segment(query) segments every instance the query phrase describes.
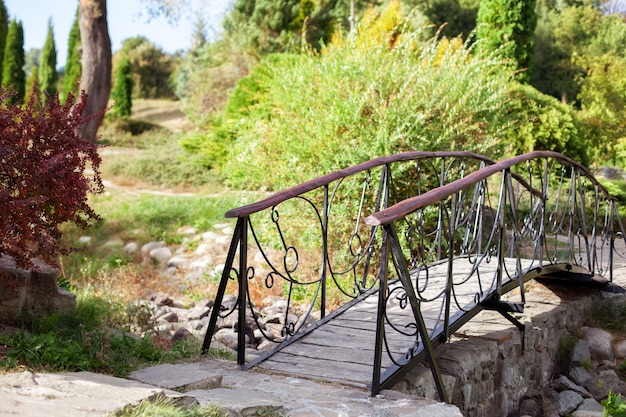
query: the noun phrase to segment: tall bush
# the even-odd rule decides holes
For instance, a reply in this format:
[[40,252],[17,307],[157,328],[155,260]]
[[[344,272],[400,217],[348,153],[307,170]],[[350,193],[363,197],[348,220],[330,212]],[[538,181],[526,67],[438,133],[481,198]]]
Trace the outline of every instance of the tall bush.
[[130,59],[128,55],[124,55],[116,68],[115,85],[112,94],[112,98],[115,102],[114,111],[116,115],[123,117],[127,117],[131,115],[132,109],[132,101],[133,77]]
[[63,81],[61,99],[63,103],[70,93],[76,95],[79,90],[79,85],[82,69],[80,51],[81,38],[80,37],[80,31],[78,19],[78,8],[71,28],[68,41],[66,64],[65,65],[65,75]]
[[1,77],[5,46],[9,27],[8,14],[4,0],[0,0],[0,77]]
[[536,0],[481,0],[478,11],[477,24],[477,38],[481,40],[481,48],[489,52],[497,51],[505,58],[513,61],[517,69],[523,71],[518,74],[519,81],[527,83],[532,79],[533,65],[534,35],[537,22],[535,11]]
[[262,63],[264,70],[256,73],[259,88],[249,106],[242,108],[243,116],[232,129],[232,150],[223,170],[232,184],[245,187],[251,186],[273,188],[297,182],[378,156],[409,150],[470,150],[498,157],[511,150],[513,145],[504,140],[504,126],[508,123],[506,109],[509,105],[508,91],[512,83],[510,74],[502,70],[502,61],[494,57],[483,59],[473,57],[470,48],[459,40],[433,40],[421,44],[415,39],[419,36],[408,33],[399,37],[391,50],[386,43],[368,43],[357,37],[330,46],[319,55],[280,55]]
[[38,70],[38,79],[40,91],[42,95],[42,100],[46,102],[46,93],[52,97],[57,91],[57,85],[58,75],[56,67],[57,61],[57,56],[51,20],[49,19],[47,35],[41,54],[40,63]]
[[[12,256],[20,266],[32,266],[32,258],[38,258],[56,266],[58,255],[67,253],[69,249],[62,245],[60,225],[69,221],[81,227],[87,227],[91,221],[100,219],[88,205],[87,198],[89,193],[103,191],[99,170],[100,159],[96,145],[77,137],[76,128],[90,118],[84,115],[86,99],[84,95],[77,104],[72,95],[65,104],[61,106],[56,95],[42,105],[39,94],[34,94],[29,102],[24,105],[11,103],[11,98],[15,93],[1,88],[0,93],[0,155],[2,159],[0,166],[0,239],[0,254]],[[87,176],[85,172],[87,165],[95,174]]]
[[7,97],[8,101],[15,102],[23,99],[25,94],[25,86],[26,76],[23,68],[25,63],[23,44],[24,39],[22,23],[13,19],[10,25],[4,52],[2,79],[2,86],[9,86],[16,91],[16,94]]

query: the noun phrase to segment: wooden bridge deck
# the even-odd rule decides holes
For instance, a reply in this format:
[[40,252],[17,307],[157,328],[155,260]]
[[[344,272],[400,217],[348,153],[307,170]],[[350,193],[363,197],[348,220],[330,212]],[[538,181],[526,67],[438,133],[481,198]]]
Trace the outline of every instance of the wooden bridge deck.
[[[344,312],[270,357],[256,367],[295,376],[362,387],[368,386],[372,381],[376,332],[376,322],[378,302],[378,291],[365,298]],[[476,272],[470,273],[472,266],[466,259],[456,259],[453,266],[455,284],[467,279],[464,284],[456,286],[455,290],[457,303],[452,302],[450,308],[450,316],[459,320],[463,313],[459,306],[473,306],[476,293],[480,292]],[[426,296],[431,296],[439,292],[444,288],[447,277],[448,264],[447,262],[428,267],[429,282]],[[387,331],[388,348],[397,359],[402,358],[414,344],[415,336],[406,336],[399,333]],[[434,327],[441,324],[438,319],[441,315],[442,297],[435,302],[421,302],[421,311],[430,335]],[[410,307],[403,309],[396,305],[387,308],[387,315],[396,323],[402,325],[415,322]],[[483,262],[478,270],[483,283],[492,281],[484,278],[495,276],[497,260],[493,259],[489,263]],[[481,313],[489,322],[507,328],[512,325],[503,317],[494,311]],[[515,259],[506,259],[505,264],[511,276],[515,276]],[[383,354],[382,363],[383,372],[393,364],[388,354]],[[526,272],[531,264],[531,260],[522,260],[522,272]],[[494,289],[482,288],[483,294],[491,293]],[[503,285],[509,281],[503,273]],[[395,283],[389,288],[398,287],[400,283]]]

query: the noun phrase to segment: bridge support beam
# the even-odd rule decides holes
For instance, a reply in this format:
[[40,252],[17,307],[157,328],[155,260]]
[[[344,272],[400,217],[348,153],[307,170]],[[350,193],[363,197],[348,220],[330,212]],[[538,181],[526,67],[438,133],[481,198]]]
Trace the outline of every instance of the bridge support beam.
[[525,332],[526,326],[509,313],[523,313],[524,309],[524,303],[516,302],[508,302],[492,299],[488,299],[483,302],[484,310],[490,310],[499,312],[502,316],[518,328],[521,333],[521,343],[522,351],[525,351]]

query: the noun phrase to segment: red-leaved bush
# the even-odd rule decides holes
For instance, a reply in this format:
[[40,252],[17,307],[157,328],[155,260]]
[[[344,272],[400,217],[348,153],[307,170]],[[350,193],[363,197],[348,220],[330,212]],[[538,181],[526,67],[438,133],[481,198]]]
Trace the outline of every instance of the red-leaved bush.
[[[87,204],[88,193],[101,193],[103,189],[99,168],[101,162],[96,145],[77,136],[77,127],[92,118],[83,114],[86,101],[84,91],[78,103],[71,95],[65,104],[61,104],[57,95],[42,103],[38,94],[34,94],[27,104],[10,104],[10,99],[15,93],[0,88],[0,255],[12,256],[20,267],[33,267],[32,259],[37,258],[51,265],[56,265],[58,256],[69,253],[70,249],[62,244],[60,225],[66,222],[72,222],[83,228],[101,219]],[[92,176],[85,173],[88,166],[93,172]]]

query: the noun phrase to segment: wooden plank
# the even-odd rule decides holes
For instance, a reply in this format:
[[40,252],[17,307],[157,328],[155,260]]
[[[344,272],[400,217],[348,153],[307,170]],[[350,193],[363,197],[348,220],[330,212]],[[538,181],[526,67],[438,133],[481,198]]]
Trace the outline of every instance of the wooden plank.
[[366,364],[344,363],[325,358],[309,358],[280,353],[279,351],[273,358],[271,362],[263,362],[260,367],[274,371],[282,372],[292,375],[312,379],[319,379],[327,381],[332,381],[344,383],[357,383],[365,388],[371,381],[373,369],[371,364]]
[[[378,304],[378,294],[375,293],[364,299],[345,312],[329,321],[298,341],[288,346],[259,365],[263,368],[291,375],[364,386],[370,383],[372,377]],[[498,341],[513,337],[518,337],[517,332],[508,321],[497,312],[483,311],[470,322],[473,326],[458,330],[457,334],[473,337],[485,337]],[[475,294],[482,291],[476,278],[472,277],[462,284],[454,287],[455,298],[451,299],[450,314],[460,316],[461,309],[469,309],[475,306]],[[385,333],[387,345],[396,359],[401,359],[414,344],[416,336],[403,335],[392,328],[389,323],[385,322]],[[437,326],[443,323],[442,313],[444,297],[440,297],[433,302],[420,302],[420,309],[429,333]],[[398,299],[389,298],[388,303],[387,316],[393,324],[403,329],[415,322],[410,306],[400,307]],[[443,263],[428,270],[430,289],[420,294],[430,296],[439,294],[447,279],[446,270],[447,264]],[[465,280],[465,275],[474,268],[466,259],[457,259],[454,266],[455,270],[454,281]],[[482,277],[491,277],[498,265],[493,261],[474,270],[479,272]],[[393,296],[401,295],[402,291],[397,282],[389,288]],[[412,285],[422,285],[425,275],[411,277]],[[391,365],[391,360],[385,351],[382,358],[383,369]],[[494,283],[489,279],[488,285],[482,287],[483,294],[494,289],[490,286]],[[508,269],[516,266],[512,260],[505,260]],[[522,266],[531,264],[531,260],[522,260]],[[507,283],[509,278],[505,277],[502,284]],[[409,328],[412,333],[416,330]]]

